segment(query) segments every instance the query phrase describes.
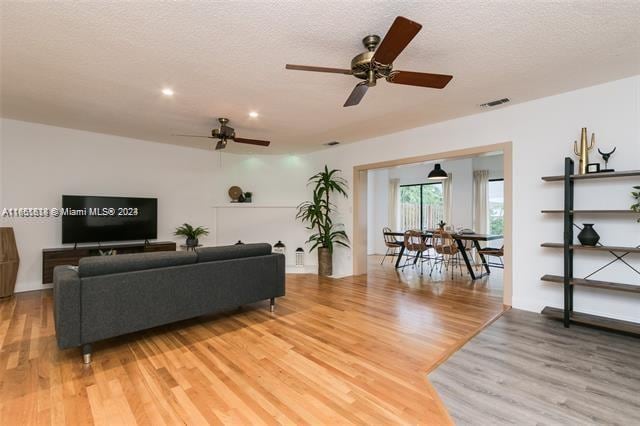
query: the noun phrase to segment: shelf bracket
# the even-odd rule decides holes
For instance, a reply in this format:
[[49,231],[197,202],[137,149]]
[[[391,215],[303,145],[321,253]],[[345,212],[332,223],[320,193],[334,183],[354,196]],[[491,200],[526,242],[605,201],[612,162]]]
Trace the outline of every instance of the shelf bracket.
[[[603,266],[597,269],[593,272],[584,277],[585,280],[611,265],[618,261],[620,261],[640,276],[640,271],[630,264],[623,259],[626,256],[630,254],[630,252],[626,252],[620,255],[610,250],[608,252],[615,257],[615,258]],[[580,230],[584,229],[573,222],[573,226]],[[597,245],[604,247],[602,243],[598,242]],[[640,245],[638,245],[634,248],[640,248]]]

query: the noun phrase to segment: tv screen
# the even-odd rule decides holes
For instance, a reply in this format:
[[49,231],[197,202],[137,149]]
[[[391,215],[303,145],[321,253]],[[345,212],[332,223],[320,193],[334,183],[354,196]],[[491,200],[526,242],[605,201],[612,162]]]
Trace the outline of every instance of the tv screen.
[[145,198],[62,195],[62,243],[106,242],[115,241],[155,239],[157,235],[157,198]]

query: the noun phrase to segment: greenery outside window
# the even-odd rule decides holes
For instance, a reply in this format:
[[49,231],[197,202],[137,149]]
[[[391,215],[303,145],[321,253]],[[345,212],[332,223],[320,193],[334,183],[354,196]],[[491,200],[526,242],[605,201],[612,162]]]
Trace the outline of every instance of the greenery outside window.
[[437,225],[444,217],[443,186],[441,182],[436,182],[432,183],[426,183],[400,186],[400,214],[399,219],[401,230],[417,229],[415,230],[435,229]]

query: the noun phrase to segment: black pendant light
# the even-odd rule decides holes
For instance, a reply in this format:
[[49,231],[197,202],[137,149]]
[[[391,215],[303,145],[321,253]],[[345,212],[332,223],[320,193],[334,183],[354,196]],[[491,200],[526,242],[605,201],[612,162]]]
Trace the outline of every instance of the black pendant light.
[[435,164],[434,168],[428,175],[428,179],[431,180],[444,180],[448,178],[446,171],[444,171],[439,163]]

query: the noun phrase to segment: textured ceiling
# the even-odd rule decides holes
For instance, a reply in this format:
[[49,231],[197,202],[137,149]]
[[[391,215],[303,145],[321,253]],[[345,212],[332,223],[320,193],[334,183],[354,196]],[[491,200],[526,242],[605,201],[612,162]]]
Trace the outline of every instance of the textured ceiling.
[[[277,153],[300,153],[324,148],[322,144],[335,139],[344,143],[481,111],[477,104],[505,97],[521,102],[640,73],[640,1],[432,1],[419,2],[309,1],[293,2],[278,1],[192,2],[1,2],[1,112],[4,117],[168,143],[212,149],[207,139],[172,138],[173,133],[207,134],[219,116],[228,116],[239,137],[271,139],[271,148],[231,145],[230,152]],[[396,69],[452,74],[455,78],[443,91],[382,83],[370,90],[359,107],[341,107],[357,80],[347,75],[285,71],[285,63],[348,68],[351,58],[363,50],[360,39],[371,32],[383,36],[397,14],[424,24],[422,30],[394,64]],[[163,86],[173,87],[176,96],[168,100],[159,93]],[[250,109],[261,112],[258,119],[248,119]]]

